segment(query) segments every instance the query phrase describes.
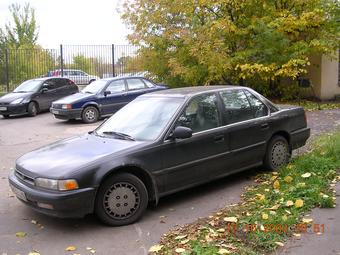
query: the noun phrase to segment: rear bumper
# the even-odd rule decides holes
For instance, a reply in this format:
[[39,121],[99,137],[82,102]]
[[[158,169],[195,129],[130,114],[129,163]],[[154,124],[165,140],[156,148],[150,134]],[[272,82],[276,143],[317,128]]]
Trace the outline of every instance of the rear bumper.
[[6,110],[0,110],[0,115],[9,115],[22,114],[27,113],[27,108],[28,104],[26,103],[22,104],[10,105],[0,106],[2,107],[6,107]]
[[306,127],[307,128],[300,129],[295,131],[291,133],[290,137],[291,139],[290,144],[291,142],[292,149],[296,149],[305,145],[306,143],[306,142],[310,136],[310,128]]
[[[14,171],[12,171],[9,176],[9,183],[12,189],[17,189],[25,194],[25,199],[17,197],[19,200],[38,212],[51,216],[62,218],[79,218],[93,212],[96,191],[95,188],[87,188],[71,191],[62,192],[54,191],[41,190],[31,185],[26,184],[15,176]],[[45,205],[50,205],[52,209],[41,208],[42,204]]]
[[54,113],[55,118],[66,120],[73,119],[77,119],[81,118],[82,109],[69,109],[71,110],[60,109],[52,108],[51,106],[50,111],[53,115]]

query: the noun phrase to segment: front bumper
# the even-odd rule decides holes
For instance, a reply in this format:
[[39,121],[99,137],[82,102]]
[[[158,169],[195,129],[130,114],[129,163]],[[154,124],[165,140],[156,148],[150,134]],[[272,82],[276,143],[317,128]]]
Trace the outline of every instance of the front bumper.
[[12,104],[5,105],[1,105],[0,108],[0,115],[8,115],[23,114],[27,113],[27,111],[28,103],[22,103],[24,104],[20,104],[10,105]]
[[296,149],[305,145],[306,143],[306,142],[310,136],[310,128],[306,127],[306,128],[299,129],[295,131],[290,134],[290,143],[292,147],[292,149]]
[[[80,218],[84,216],[93,212],[96,190],[95,188],[86,188],[70,191],[50,191],[39,189],[32,185],[25,183],[21,180],[15,175],[14,171],[12,171],[9,176],[9,184],[16,195],[18,191],[13,190],[16,189],[23,195],[19,196],[17,195],[18,199],[33,209],[41,213],[51,216],[62,218]],[[40,205],[49,205],[54,209],[46,209]]]
[[52,108],[51,106],[50,111],[56,118],[66,120],[73,119],[77,119],[81,118],[82,109],[72,109],[68,110],[62,109]]

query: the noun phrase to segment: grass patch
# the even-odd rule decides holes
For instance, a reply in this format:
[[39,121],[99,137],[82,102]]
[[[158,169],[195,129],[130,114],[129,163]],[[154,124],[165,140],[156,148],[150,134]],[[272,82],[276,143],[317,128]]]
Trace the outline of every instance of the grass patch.
[[199,255],[212,254],[257,254],[270,253],[283,243],[287,237],[307,232],[319,231],[313,224],[312,219],[303,218],[304,214],[315,207],[335,207],[335,192],[333,188],[338,178],[336,170],[340,168],[340,131],[330,135],[323,135],[314,142],[313,150],[292,160],[289,165],[282,168],[277,172],[265,172],[254,176],[255,185],[248,187],[242,195],[242,202],[225,208],[207,217],[190,224],[173,229],[161,238],[160,244],[151,247],[152,254],[195,254]]
[[319,102],[307,100],[295,101],[281,101],[274,100],[272,101],[276,104],[298,105],[302,107],[307,111],[311,111],[324,110],[336,109],[340,108],[340,102],[333,101],[323,102]]

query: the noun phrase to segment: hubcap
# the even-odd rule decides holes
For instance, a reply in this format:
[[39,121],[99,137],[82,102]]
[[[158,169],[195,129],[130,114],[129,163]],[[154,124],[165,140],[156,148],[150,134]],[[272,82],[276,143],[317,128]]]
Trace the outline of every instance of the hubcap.
[[33,104],[32,107],[32,113],[35,114],[36,114],[37,110],[35,104]]
[[113,184],[105,193],[104,196],[103,205],[106,212],[109,216],[115,219],[125,219],[131,216],[136,211],[140,204],[140,195],[138,191],[135,186],[129,183],[123,182]]
[[93,109],[89,109],[85,112],[85,116],[87,120],[91,121],[95,119],[96,118],[96,114],[94,110]]
[[271,156],[272,165],[276,168],[277,168],[285,164],[287,159],[288,150],[286,144],[280,140],[273,145]]

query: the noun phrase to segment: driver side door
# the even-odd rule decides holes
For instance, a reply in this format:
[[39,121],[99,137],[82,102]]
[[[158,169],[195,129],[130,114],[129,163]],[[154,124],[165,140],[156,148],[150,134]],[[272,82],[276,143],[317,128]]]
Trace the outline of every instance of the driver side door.
[[102,105],[101,110],[101,114],[103,115],[107,115],[112,114],[121,108],[126,104],[128,103],[127,93],[126,86],[124,79],[119,79],[121,80],[115,80],[110,83],[105,89],[102,95],[101,96],[100,104]]
[[215,178],[215,174],[216,170],[223,166],[224,161],[219,159],[226,151],[227,143],[227,139],[219,127],[221,123],[219,107],[219,99],[215,93],[207,93],[193,98],[187,105],[173,126],[172,130],[177,126],[183,126],[191,128],[193,132],[192,137],[185,139],[169,139],[165,140],[162,146],[162,161],[163,169],[157,173],[163,189],[161,193],[170,193],[183,188]]
[[40,110],[48,110],[50,107],[53,101],[56,100],[57,90],[57,88],[56,79],[49,79],[45,81],[44,81],[41,87],[40,94],[38,99],[39,107]]

